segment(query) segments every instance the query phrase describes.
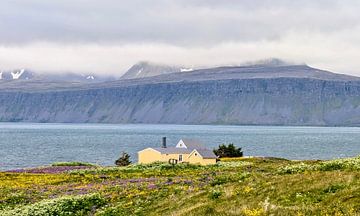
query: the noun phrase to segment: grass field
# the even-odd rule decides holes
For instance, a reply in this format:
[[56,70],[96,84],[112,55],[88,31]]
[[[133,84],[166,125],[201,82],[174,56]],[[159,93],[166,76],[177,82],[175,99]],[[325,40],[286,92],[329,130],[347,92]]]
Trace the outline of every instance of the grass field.
[[[273,158],[261,158],[225,159],[216,165],[208,166],[184,165],[172,165],[157,163],[149,165],[133,165],[123,168],[90,166],[82,167],[80,163],[62,163],[60,172],[53,172],[52,169],[56,169],[56,164],[42,173],[37,169],[35,173],[30,170],[0,173],[0,216],[9,215],[187,215],[311,215],[360,215],[360,157],[328,161],[291,161]],[[76,169],[71,170],[72,164]]]

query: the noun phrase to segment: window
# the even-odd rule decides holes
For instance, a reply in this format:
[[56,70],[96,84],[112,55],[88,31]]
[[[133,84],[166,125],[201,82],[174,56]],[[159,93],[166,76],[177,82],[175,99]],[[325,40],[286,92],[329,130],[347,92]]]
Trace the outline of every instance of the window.
[[195,153],[195,157],[196,156],[199,154]]
[[183,161],[182,160],[182,155],[179,155],[179,162]]

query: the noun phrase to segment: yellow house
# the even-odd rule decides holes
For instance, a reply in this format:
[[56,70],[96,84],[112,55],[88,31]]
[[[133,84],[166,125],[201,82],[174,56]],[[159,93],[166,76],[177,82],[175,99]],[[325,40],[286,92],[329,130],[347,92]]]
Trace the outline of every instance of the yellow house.
[[185,139],[180,140],[175,147],[166,147],[166,139],[167,138],[163,137],[162,147],[156,147],[154,148],[150,147],[145,149],[138,152],[138,162],[144,164],[156,162],[158,161],[163,162],[168,162],[171,160],[177,163],[186,163],[206,165],[212,164],[216,164],[216,160],[217,158],[215,154],[211,150],[207,149],[199,142],[195,140]]

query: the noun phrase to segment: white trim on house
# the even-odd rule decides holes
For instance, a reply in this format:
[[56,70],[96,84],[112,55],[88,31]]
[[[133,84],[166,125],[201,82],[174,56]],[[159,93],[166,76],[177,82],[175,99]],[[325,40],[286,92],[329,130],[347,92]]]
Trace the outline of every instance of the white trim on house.
[[187,147],[183,141],[184,140],[180,139],[176,146],[176,148],[187,148]]
[[189,154],[188,158],[190,158],[193,153],[197,153],[200,157],[201,156],[202,159],[204,157],[195,149]]

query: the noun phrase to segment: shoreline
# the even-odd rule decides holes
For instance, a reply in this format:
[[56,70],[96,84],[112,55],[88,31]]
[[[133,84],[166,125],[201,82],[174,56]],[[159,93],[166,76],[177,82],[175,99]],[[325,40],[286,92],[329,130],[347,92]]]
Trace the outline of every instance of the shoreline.
[[[84,170],[108,168],[119,168],[119,166],[114,165],[104,166],[90,163],[86,162],[69,161],[60,163],[85,163],[88,165],[79,165],[81,166],[73,165],[58,165],[60,166],[54,165],[57,163],[35,167],[22,168],[6,170],[0,171],[0,173],[15,173],[38,174],[55,174],[64,173],[75,170]],[[242,156],[244,157],[226,158],[222,158],[218,161],[223,162],[243,161],[250,160],[273,160],[277,161],[300,162],[306,162],[310,163],[315,162],[321,162],[353,158],[351,157],[340,158],[325,160],[316,159],[306,160],[292,160],[284,158],[265,156]],[[142,165],[137,163],[133,163],[128,166]],[[160,163],[166,164],[168,163],[161,162]],[[154,163],[159,163],[158,161]]]

